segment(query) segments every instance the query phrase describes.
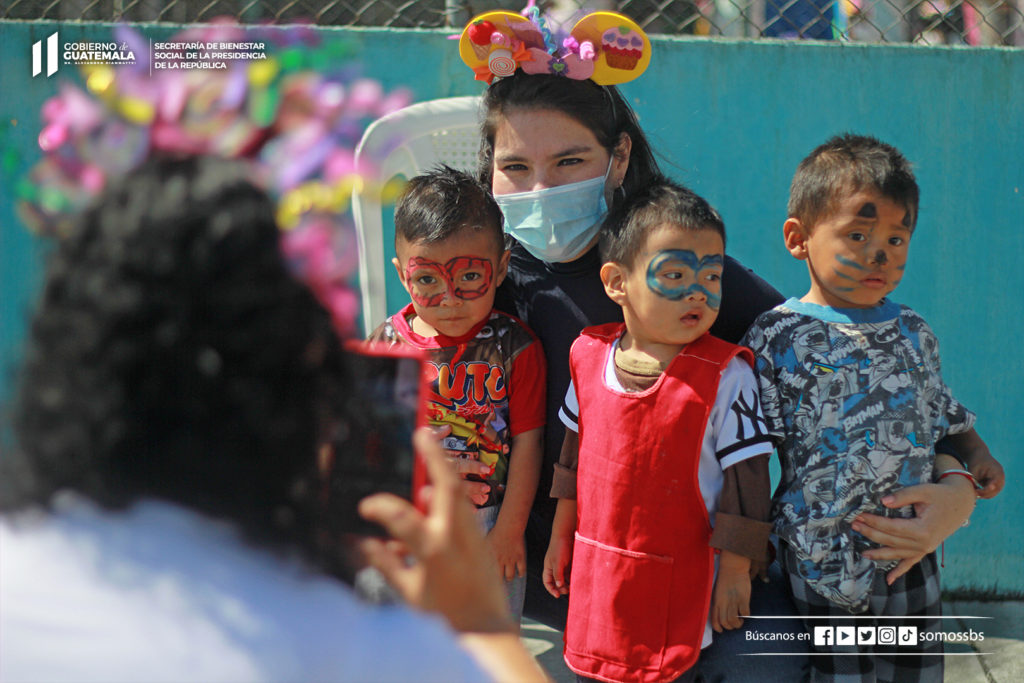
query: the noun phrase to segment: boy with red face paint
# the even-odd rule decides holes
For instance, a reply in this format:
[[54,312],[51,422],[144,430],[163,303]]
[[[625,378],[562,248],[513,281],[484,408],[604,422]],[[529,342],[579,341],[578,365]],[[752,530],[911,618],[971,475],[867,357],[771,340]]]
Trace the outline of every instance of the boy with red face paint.
[[[811,287],[801,299],[793,298],[758,317],[742,342],[754,351],[764,414],[781,459],[782,477],[773,505],[774,530],[780,541],[780,562],[789,576],[795,604],[815,638],[817,655],[811,658],[811,681],[942,681],[943,673],[942,640],[925,636],[939,631],[941,611],[939,576],[933,545],[913,558],[890,554],[866,537],[872,527],[883,529],[891,517],[910,518],[917,511],[898,499],[901,488],[934,482],[953,487],[977,486],[981,497],[995,496],[1003,486],[1003,471],[974,430],[975,416],[956,400],[942,380],[937,337],[918,313],[887,298],[903,278],[918,212],[919,190],[909,163],[896,148],[869,137],[846,135],[830,139],[801,162],[792,181],[784,238],[789,253],[807,263]],[[858,645],[827,629],[850,626],[850,615],[859,616],[858,628],[914,625],[914,640],[893,645]],[[963,466],[947,454],[936,455],[935,444],[946,435],[965,461]]]
[[524,531],[539,479],[542,431],[545,420],[545,361],[540,342],[518,319],[492,309],[496,290],[506,275],[508,260],[500,210],[483,184],[460,172],[444,166],[411,180],[396,204],[395,269],[412,302],[379,326],[369,340],[411,346],[428,352],[432,384],[427,409],[429,423],[447,431],[443,444],[455,460],[507,584],[510,610],[517,619],[521,616],[525,590],[526,561]]

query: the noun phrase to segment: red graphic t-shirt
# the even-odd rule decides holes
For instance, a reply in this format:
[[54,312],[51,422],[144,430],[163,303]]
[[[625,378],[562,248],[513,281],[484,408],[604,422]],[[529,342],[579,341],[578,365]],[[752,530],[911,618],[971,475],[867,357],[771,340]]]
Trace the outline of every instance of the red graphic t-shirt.
[[410,303],[398,313],[390,317],[370,335],[369,341],[409,345],[428,352],[431,384],[428,398],[427,413],[429,424],[451,426],[451,432],[443,444],[447,450],[484,463],[493,469],[485,481],[491,485],[491,493],[483,507],[500,503],[506,486],[511,440],[518,434],[543,426],[545,422],[545,388],[546,366],[540,343],[532,332],[518,319],[496,310],[463,337],[423,337],[412,330],[408,320],[415,314]]

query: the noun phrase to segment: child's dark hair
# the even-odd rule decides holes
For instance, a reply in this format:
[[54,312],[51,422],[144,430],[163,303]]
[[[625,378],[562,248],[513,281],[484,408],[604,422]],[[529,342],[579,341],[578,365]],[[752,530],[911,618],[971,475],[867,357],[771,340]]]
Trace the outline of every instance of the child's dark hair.
[[812,151],[799,165],[792,180],[788,205],[788,217],[799,219],[809,230],[836,209],[843,195],[854,193],[864,188],[873,188],[886,197],[905,208],[909,215],[909,226],[916,225],[919,200],[919,189],[909,161],[894,147],[872,137],[848,134],[833,137]]
[[652,184],[636,193],[626,201],[614,207],[603,225],[599,239],[599,250],[602,262],[614,262],[631,269],[652,231],[663,224],[670,224],[688,231],[711,230],[721,236],[724,246],[726,237],[724,223],[716,210],[710,206],[706,200],[687,188],[660,176]]
[[317,545],[316,450],[327,408],[347,393],[347,381],[330,317],[311,292],[290,274],[279,248],[280,237],[271,200],[249,180],[243,167],[211,157],[179,160],[154,159],[111,186],[55,246],[27,344],[14,420],[19,451],[5,459],[0,489],[0,511],[47,505],[58,490],[71,489],[110,509],[123,509],[142,497],[165,499],[236,522],[254,539],[276,546],[301,546],[313,554]]
[[492,233],[499,251],[504,251],[503,215],[487,188],[467,174],[442,164],[435,169],[411,179],[398,199],[395,215],[396,240],[401,239],[409,243],[432,243],[444,240],[465,228]]
[[483,99],[483,115],[477,177],[488,187],[492,184],[495,135],[500,121],[512,111],[545,110],[558,111],[577,121],[591,131],[599,143],[609,154],[613,154],[623,132],[628,134],[632,143],[628,167],[620,190],[626,197],[649,184],[660,172],[650,146],[630,106],[614,86],[601,86],[588,79],[578,80],[547,74],[527,74],[517,70],[513,76],[497,80],[488,87]]

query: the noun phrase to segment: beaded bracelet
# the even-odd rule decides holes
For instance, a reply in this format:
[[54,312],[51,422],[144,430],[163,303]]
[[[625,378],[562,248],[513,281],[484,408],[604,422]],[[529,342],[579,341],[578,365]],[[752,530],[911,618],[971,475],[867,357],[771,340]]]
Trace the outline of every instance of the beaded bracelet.
[[[976,491],[983,488],[969,471],[962,469],[950,469],[940,473],[936,479],[936,481],[940,481],[945,477],[951,475],[956,475],[963,476],[969,480],[973,485]],[[970,520],[969,516],[961,525],[961,527],[969,526]],[[942,545],[942,557],[941,566],[944,567],[944,542]]]
[[951,469],[941,472],[935,481],[940,481],[947,476],[952,475],[956,475],[963,476],[971,482],[976,490],[979,490],[984,488],[969,471],[962,469]]

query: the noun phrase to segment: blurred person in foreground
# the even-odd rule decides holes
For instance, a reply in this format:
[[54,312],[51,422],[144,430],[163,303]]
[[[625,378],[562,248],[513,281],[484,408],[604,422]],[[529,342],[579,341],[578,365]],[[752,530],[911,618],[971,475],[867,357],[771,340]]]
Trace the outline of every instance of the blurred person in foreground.
[[316,453],[327,425],[345,421],[346,372],[329,313],[286,269],[271,201],[238,164],[202,157],[151,160],[123,180],[112,183],[53,250],[28,340],[15,411],[16,449],[0,461],[0,680],[398,681],[544,680],[544,675],[518,641],[493,564],[468,504],[436,443],[426,434],[416,436],[432,479],[424,515],[406,501],[383,494],[366,499],[359,510],[391,532],[391,541],[365,540],[362,549],[411,604],[445,617],[422,616],[405,608],[362,605],[339,577],[350,575],[350,552],[321,531]]

